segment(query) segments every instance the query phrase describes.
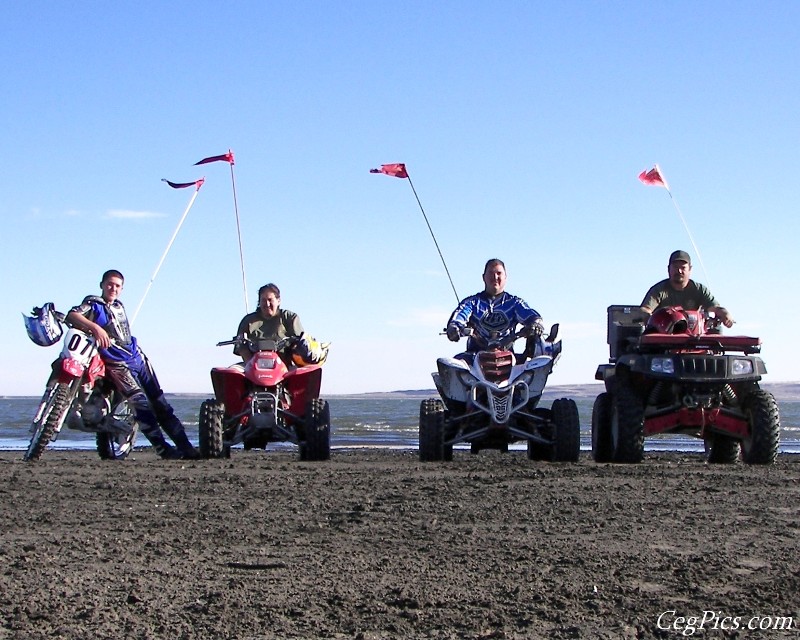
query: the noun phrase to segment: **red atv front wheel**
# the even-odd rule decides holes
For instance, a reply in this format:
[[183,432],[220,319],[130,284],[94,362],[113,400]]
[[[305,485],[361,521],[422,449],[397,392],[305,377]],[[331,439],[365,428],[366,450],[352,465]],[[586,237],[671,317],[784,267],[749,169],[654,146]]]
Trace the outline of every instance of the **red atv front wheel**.
[[223,444],[223,436],[224,404],[214,399],[210,399],[203,402],[200,410],[198,430],[200,455],[204,458],[230,458],[230,447]]
[[780,417],[777,403],[771,393],[758,389],[747,396],[743,402],[743,406],[750,428],[750,435],[741,441],[742,457],[743,461],[748,464],[773,464],[777,457],[780,434]]

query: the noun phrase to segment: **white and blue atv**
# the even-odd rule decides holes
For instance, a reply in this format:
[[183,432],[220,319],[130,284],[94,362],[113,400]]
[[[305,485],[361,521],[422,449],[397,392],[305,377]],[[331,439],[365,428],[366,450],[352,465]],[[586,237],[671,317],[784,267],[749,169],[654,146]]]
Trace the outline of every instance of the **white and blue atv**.
[[[578,410],[574,400],[565,398],[556,399],[550,408],[537,407],[548,377],[561,354],[561,341],[558,336],[558,324],[554,324],[548,337],[528,337],[525,352],[517,357],[511,350],[514,341],[524,336],[523,332],[509,334],[505,339],[491,340],[473,354],[462,354],[455,358],[444,357],[437,360],[438,371],[431,374],[441,398],[423,399],[420,409],[419,430],[419,453],[421,462],[452,460],[454,444],[469,443],[472,454],[488,448],[507,451],[510,443],[526,441],[528,459],[568,462],[578,461],[580,451],[580,426]],[[469,327],[460,332],[478,339]]]

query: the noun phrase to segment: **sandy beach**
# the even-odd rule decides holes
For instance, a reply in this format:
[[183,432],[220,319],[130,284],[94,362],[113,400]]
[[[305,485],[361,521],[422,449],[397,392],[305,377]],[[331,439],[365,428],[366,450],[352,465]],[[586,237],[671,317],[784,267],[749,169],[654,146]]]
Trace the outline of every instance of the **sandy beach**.
[[[696,454],[652,453],[639,465],[597,465],[584,452],[578,464],[532,463],[521,453],[457,453],[452,463],[420,464],[414,451],[336,450],[328,463],[300,463],[293,452],[235,452],[230,460],[188,462],[160,461],[147,449],[120,463],[101,462],[93,452],[48,451],[39,463],[23,463],[20,452],[0,452],[0,589],[0,639],[75,638],[133,639],[424,638],[685,638],[693,616],[709,618],[693,635],[708,638],[797,637],[800,620],[800,456],[783,455],[773,467],[709,466]],[[770,631],[748,631],[755,622]]]

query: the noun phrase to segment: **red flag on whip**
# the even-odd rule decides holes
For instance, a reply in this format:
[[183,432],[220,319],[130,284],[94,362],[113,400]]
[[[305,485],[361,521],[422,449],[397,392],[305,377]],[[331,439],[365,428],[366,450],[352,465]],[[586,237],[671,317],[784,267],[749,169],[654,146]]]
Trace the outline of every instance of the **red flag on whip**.
[[646,185],[657,186],[665,188],[671,200],[676,212],[686,231],[701,267],[705,274],[705,284],[708,285],[709,279],[704,266],[700,252],[686,221],[671,192],[668,184],[662,173],[658,163],[651,170],[641,172],[638,177],[640,181]]
[[193,182],[183,183],[176,183],[165,179],[161,179],[167,184],[174,189],[178,189],[191,187],[195,186],[198,191],[204,182],[204,177]]
[[195,163],[195,166],[219,161],[224,161],[230,163],[231,165],[235,164],[233,152],[230,150],[225,154],[208,157],[201,160]]
[[641,172],[638,177],[641,182],[647,185],[654,186],[660,186],[666,188],[669,192],[669,187],[667,182],[661,174],[660,168],[657,163],[651,170]]
[[408,174],[404,163],[393,163],[391,164],[383,164],[380,168],[370,169],[370,173],[380,173],[391,176],[401,178],[409,178]]

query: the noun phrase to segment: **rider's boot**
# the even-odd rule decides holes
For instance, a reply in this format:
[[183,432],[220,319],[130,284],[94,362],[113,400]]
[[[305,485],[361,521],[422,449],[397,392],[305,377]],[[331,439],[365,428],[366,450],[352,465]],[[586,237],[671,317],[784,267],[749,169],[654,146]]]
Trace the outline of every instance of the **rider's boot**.
[[156,454],[163,459],[175,459],[180,457],[180,452],[174,447],[167,442],[161,430],[157,428],[146,427],[142,423],[142,432],[148,440]]
[[180,458],[187,459],[200,459],[200,454],[190,441],[186,434],[182,424],[178,421],[177,429],[175,425],[169,425],[171,429],[165,424],[164,429],[175,444]]
[[174,414],[174,410],[162,395],[154,404],[155,415],[160,425],[177,447],[178,457],[184,459],[199,459],[201,456],[187,437],[184,426],[178,417]]

